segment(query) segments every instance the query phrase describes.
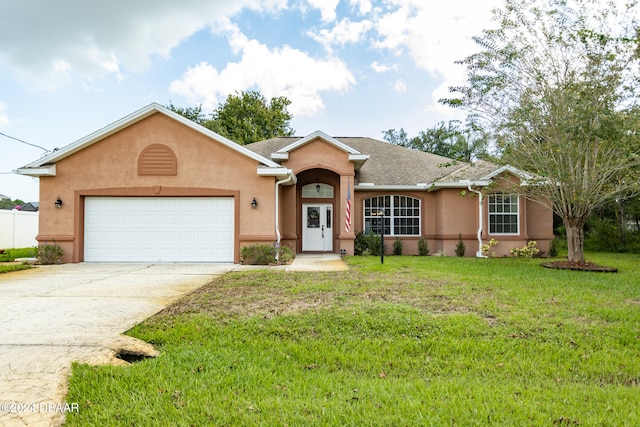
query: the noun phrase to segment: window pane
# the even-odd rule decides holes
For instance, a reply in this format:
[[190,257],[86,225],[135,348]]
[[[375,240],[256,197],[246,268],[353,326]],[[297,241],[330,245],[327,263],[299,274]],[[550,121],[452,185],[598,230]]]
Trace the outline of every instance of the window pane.
[[407,196],[395,195],[381,196],[373,197],[364,201],[364,216],[365,232],[370,232],[379,234],[381,230],[380,223],[381,218],[377,215],[381,210],[384,214],[384,230],[385,234],[394,235],[420,235],[420,230],[421,212],[419,199]]
[[517,234],[519,226],[518,205],[518,195],[507,195],[495,194],[493,195],[489,195],[489,205],[488,209],[489,213],[489,232],[496,234]]

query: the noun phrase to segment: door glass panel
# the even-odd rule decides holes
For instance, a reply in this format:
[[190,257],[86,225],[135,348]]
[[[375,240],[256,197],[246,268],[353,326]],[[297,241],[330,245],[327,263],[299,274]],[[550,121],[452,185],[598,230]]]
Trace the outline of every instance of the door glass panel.
[[331,207],[327,207],[326,210],[326,226],[327,228],[331,228],[332,215],[332,211]]
[[307,228],[320,228],[320,208],[318,207],[308,207],[307,210]]

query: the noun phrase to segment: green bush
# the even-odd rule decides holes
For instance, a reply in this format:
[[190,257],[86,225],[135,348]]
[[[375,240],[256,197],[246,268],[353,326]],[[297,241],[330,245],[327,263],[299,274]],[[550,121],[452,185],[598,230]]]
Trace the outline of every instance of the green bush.
[[64,250],[54,242],[53,244],[46,243],[39,245],[36,249],[36,256],[39,262],[39,263],[48,265],[51,264],[59,264],[64,253]]
[[430,250],[428,246],[428,240],[424,238],[420,238],[418,241],[418,255],[421,256],[428,256],[430,252]]
[[516,257],[531,258],[535,257],[540,251],[536,246],[538,242],[534,241],[529,241],[525,247],[521,248],[512,248],[510,252]]
[[269,265],[277,263],[280,264],[288,264],[295,258],[295,254],[291,248],[287,246],[280,247],[277,242],[272,245],[264,244],[257,244],[241,247],[241,257],[243,265]]
[[558,256],[558,247],[560,238],[556,235],[553,240],[551,242],[549,249],[549,256],[554,258]]
[[286,246],[282,246],[279,250],[279,257],[278,259],[280,264],[288,264],[292,262],[295,257],[295,255],[293,251],[290,247]]
[[399,237],[396,237],[393,244],[393,255],[402,255],[403,248],[403,244]]
[[462,239],[461,233],[459,233],[458,243],[456,245],[455,252],[458,257],[464,257],[466,250],[466,246],[463,240]]
[[[356,235],[356,238],[354,244],[354,254],[356,255],[369,256],[367,255],[381,256],[381,247],[382,247],[380,235],[375,234],[371,233],[365,233],[361,232]],[[385,254],[386,252],[386,246],[385,248]]]
[[277,249],[274,245],[262,244],[256,244],[242,247],[241,252],[242,263],[246,265],[269,265],[276,262]]

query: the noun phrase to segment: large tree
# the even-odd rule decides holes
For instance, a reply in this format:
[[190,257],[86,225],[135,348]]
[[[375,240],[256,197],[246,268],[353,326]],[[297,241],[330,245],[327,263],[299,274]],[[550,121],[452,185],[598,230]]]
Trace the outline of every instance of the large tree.
[[460,161],[471,162],[479,158],[489,157],[487,150],[487,140],[484,134],[472,123],[466,123],[463,127],[459,120],[452,120],[447,124],[440,122],[433,127],[419,132],[417,136],[409,138],[403,127],[399,130],[391,129],[382,132],[384,140],[392,144],[439,155]]
[[[487,130],[491,131],[503,150],[503,161],[532,174],[523,187],[514,187],[514,191],[523,191],[526,196],[549,207],[562,218],[567,232],[569,261],[584,262],[584,226],[592,211],[621,195],[636,191],[638,187],[637,173],[640,162],[640,124],[637,104],[639,89],[638,70],[639,54],[637,25],[628,17],[634,15],[610,2],[599,7],[597,2],[586,0],[506,0],[503,8],[495,11],[496,29],[486,30],[475,39],[481,50],[459,62],[466,66],[468,80],[466,85],[452,88],[453,97],[442,101],[450,105],[464,108]],[[636,8],[635,2],[624,8]]]
[[218,106],[210,116],[205,115],[201,106],[183,108],[170,104],[168,108],[199,124],[224,136],[242,145],[274,137],[293,135],[294,131],[290,126],[290,122],[293,116],[288,112],[287,108],[292,102],[285,97],[275,97],[268,101],[259,91],[244,91],[239,93],[230,94],[225,101]]

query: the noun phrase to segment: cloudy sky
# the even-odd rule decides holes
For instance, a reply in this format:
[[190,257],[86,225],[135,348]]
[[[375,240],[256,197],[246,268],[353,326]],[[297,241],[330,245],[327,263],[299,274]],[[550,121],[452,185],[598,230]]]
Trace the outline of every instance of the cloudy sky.
[[[492,26],[490,10],[501,5],[501,0],[195,0],[112,0],[108,2],[20,0],[0,2],[0,133],[49,149],[65,146],[150,103],[172,104],[185,107],[201,104],[210,111],[234,91],[259,90],[267,97],[286,96],[291,100],[292,126],[300,136],[319,130],[334,136],[368,136],[382,140],[382,130],[405,128],[410,135],[456,117],[454,112],[436,103],[449,85],[462,81],[461,69],[453,63],[475,50],[471,37]],[[29,201],[39,200],[37,180],[7,173],[40,157],[45,151],[0,135],[0,194]]]

